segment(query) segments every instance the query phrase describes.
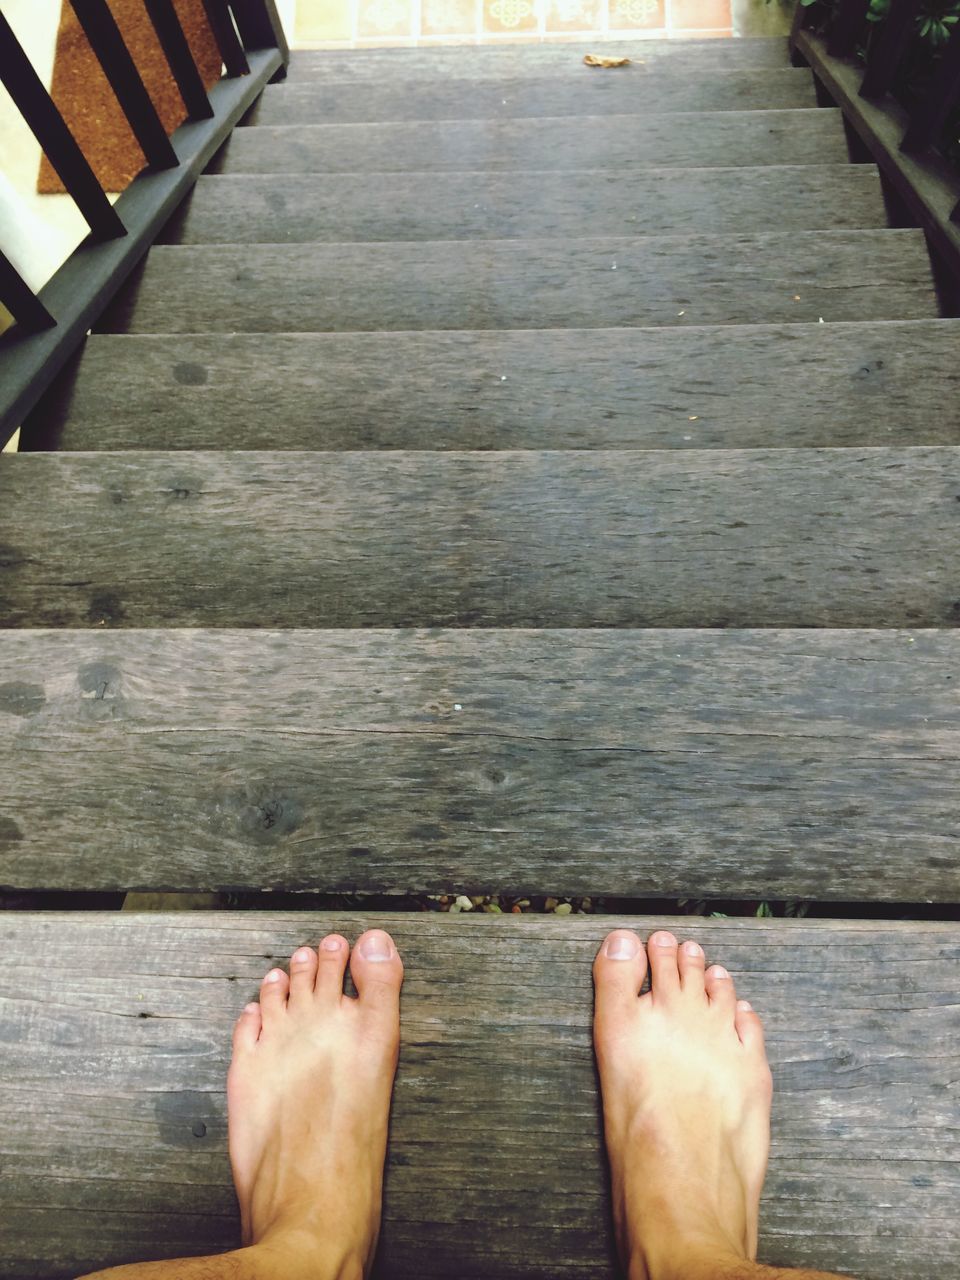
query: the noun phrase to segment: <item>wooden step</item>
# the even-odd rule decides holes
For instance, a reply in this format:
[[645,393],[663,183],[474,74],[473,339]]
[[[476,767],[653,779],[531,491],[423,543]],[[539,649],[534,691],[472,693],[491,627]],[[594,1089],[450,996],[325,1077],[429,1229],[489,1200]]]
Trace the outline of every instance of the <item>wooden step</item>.
[[647,72],[644,67],[632,66],[604,76],[581,67],[566,74],[534,77],[519,72],[516,77],[491,80],[445,77],[425,72],[422,79],[383,80],[331,79],[326,77],[268,86],[247,118],[248,124],[308,124],[416,120],[445,120],[637,113],[650,112],[807,108],[816,107],[813,77],[809,69],[707,71],[692,77],[687,70]]
[[91,335],[78,364],[56,384],[21,437],[21,449],[463,449],[751,448],[895,445],[960,445],[960,374],[955,359],[960,320],[663,329],[313,334]]
[[[960,632],[955,630],[597,631],[97,631],[0,631],[0,723],[4,727],[0,791],[0,884],[14,889],[128,890],[318,889],[329,891],[489,892],[883,901],[960,901],[960,828],[956,805]],[[925,577],[925,561],[915,556],[914,576]]]
[[352,942],[366,926],[389,928],[405,961],[400,1060],[393,1102],[378,1277],[501,1280],[614,1279],[612,1228],[591,1036],[593,955],[609,929],[626,925],[645,935],[665,925],[702,942],[711,960],[723,961],[763,1017],[775,1088],[771,1158],[761,1213],[759,1261],[778,1267],[803,1266],[884,1280],[958,1280],[960,1269],[957,1078],[960,1074],[960,1009],[956,1000],[957,924],[633,917],[512,918],[298,913],[1,914],[4,1067],[0,1103],[2,1270],[8,1276],[66,1276],[111,1264],[237,1248],[240,1231],[227,1158],[224,1084],[233,1021],[273,962],[284,964],[295,947],[339,930]]
[[351,241],[405,241],[539,239],[669,233],[779,231],[888,226],[877,166],[846,164],[741,168],[659,169],[621,173],[606,170],[481,173],[338,174],[333,182],[328,175],[286,175],[280,184],[274,175],[203,176],[162,239],[171,242],[202,244],[341,242],[347,234]]
[[622,68],[612,72],[584,66],[584,53],[631,57],[633,71],[685,70],[689,74],[735,69],[786,68],[791,66],[786,38],[742,38],[734,40],[687,40],[609,39],[586,36],[578,43],[438,47],[407,49],[293,50],[289,70],[290,83],[321,78],[371,80],[390,80],[438,76],[468,79],[494,79],[532,73],[538,77],[558,73],[594,77],[622,73]]
[[960,531],[960,448],[806,450],[486,452],[482,453],[120,452],[3,455],[0,471],[0,605],[7,626],[542,627],[955,627],[960,621],[960,591],[953,547]]
[[562,242],[531,240],[312,245],[307,253],[301,246],[268,245],[247,249],[230,245],[156,246],[149,252],[144,271],[118,297],[99,325],[100,330],[149,332],[304,332],[361,330],[583,328],[655,325],[682,327],[710,324],[922,319],[938,315],[926,244],[920,230],[876,230],[593,238]]
[[848,156],[839,109],[796,109],[689,113],[533,118],[518,120],[472,120],[333,125],[264,126],[237,129],[206,172],[247,173],[421,172],[429,171],[609,168],[619,171],[648,166],[708,166],[826,164],[847,162]]

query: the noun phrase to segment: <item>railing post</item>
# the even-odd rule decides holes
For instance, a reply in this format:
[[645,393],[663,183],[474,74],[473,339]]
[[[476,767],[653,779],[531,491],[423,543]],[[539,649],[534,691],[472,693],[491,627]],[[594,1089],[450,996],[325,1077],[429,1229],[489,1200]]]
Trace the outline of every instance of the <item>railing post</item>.
[[5,17],[0,11],[0,78],[17,108],[39,143],[44,153],[83,215],[96,239],[105,240],[126,235],[126,228],[108,200],[90,166],[46,89],[40,80]]
[[23,332],[36,332],[55,326],[55,320],[26,283],[4,254],[0,251],[0,300],[17,322]]
[[890,91],[901,59],[906,49],[908,32],[918,10],[918,0],[892,0],[886,20],[876,30],[876,34],[871,40],[869,55],[860,93],[865,98],[879,97]]
[[70,0],[71,5],[150,166],[156,169],[173,168],[179,163],[176,154],[117,25],[106,0]]
[[214,113],[172,0],[144,0],[144,4],[191,120],[210,119]]
[[202,0],[207,19],[218,45],[228,76],[233,77],[249,74],[249,66],[226,0]]
[[285,66],[289,64],[290,55],[288,45],[274,0],[230,0],[238,30],[245,47],[249,50],[260,48],[276,48],[280,51]]
[[866,18],[869,0],[840,0],[839,12],[828,35],[828,51],[835,56],[845,56],[852,52],[855,46],[858,34]]
[[960,27],[955,27],[954,32],[943,52],[928,95],[912,114],[909,126],[900,149],[907,153],[919,151],[936,141],[950,111],[960,95]]
[[790,50],[790,60],[794,67],[806,67],[806,60],[796,46],[796,38],[809,22],[810,18],[810,10],[808,5],[800,4],[800,0],[796,0],[794,11],[794,18],[790,25],[790,36],[787,41],[787,45]]

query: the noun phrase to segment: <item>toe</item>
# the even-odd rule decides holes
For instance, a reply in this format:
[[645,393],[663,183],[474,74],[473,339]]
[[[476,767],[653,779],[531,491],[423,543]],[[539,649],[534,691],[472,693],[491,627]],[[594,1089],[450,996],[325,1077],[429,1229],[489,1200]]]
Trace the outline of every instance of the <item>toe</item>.
[[318,964],[317,952],[313,948],[304,946],[295,951],[290,959],[289,999],[291,1006],[298,1007],[313,996]]
[[680,979],[678,965],[678,945],[676,937],[668,931],[656,931],[647,942],[651,969],[651,991],[655,1002],[675,996],[680,990]]
[[618,929],[607,935],[594,960],[593,975],[595,990],[595,1030],[601,1038],[606,1031],[624,1025],[624,1019],[633,1015],[647,969],[646,956],[641,940],[633,931]]
[[376,1020],[383,1019],[392,1026],[399,1014],[399,995],[403,977],[403,966],[393,941],[388,933],[374,929],[361,934],[350,956],[350,971],[359,996],[358,1003],[363,1011]]
[[705,961],[703,948],[696,942],[692,940],[687,940],[680,946],[678,954],[678,964],[681,988],[684,992],[703,997],[705,990],[705,981],[704,977]]
[[235,1054],[247,1051],[255,1045],[259,1036],[261,1028],[261,1010],[258,1002],[250,1002],[243,1010],[236,1022],[233,1035],[233,1050]]
[[349,952],[349,944],[343,936],[336,934],[329,934],[321,940],[319,948],[319,964],[316,980],[316,995],[322,1000],[332,1002],[338,1001],[343,994],[343,979]]
[[753,1009],[750,1003],[744,1000],[737,1000],[735,1007],[735,1027],[741,1041],[747,1049],[763,1053],[764,1047],[764,1032],[761,1018]]
[[289,987],[289,981],[287,975],[283,970],[275,968],[266,973],[261,985],[260,996],[261,1014],[264,1028],[268,1028],[274,1022],[285,1014]]
[[716,964],[710,966],[705,973],[705,988],[711,1005],[732,1018],[734,1014],[736,1000],[734,982],[726,968],[720,965]]

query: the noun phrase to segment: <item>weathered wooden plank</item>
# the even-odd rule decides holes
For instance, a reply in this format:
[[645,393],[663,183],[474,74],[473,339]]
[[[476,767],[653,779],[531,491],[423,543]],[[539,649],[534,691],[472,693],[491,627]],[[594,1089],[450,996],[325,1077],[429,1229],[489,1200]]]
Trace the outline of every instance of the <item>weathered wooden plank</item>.
[[0,631],[0,884],[16,889],[324,889],[797,898],[885,901],[960,900],[960,823],[955,802],[960,730],[957,682],[960,636],[957,631],[562,631],[542,633],[472,632]]
[[286,176],[279,185],[274,175],[203,176],[162,239],[189,244],[304,243],[350,241],[539,239],[669,233],[777,231],[888,226],[878,171],[873,165],[839,165],[637,170],[621,173],[600,169],[556,172],[355,174]]
[[72,376],[59,380],[21,438],[20,449],[290,449],[745,448],[960,444],[960,370],[955,359],[960,321],[927,321],[670,329],[245,335],[92,335]]
[[711,324],[929,318],[938,314],[925,242],[920,231],[878,230],[591,238],[562,242],[529,240],[317,245],[264,245],[249,249],[218,245],[153,247],[144,270],[101,320],[100,330],[147,332],[300,332],[410,329],[587,328],[648,325],[683,327]]
[[598,39],[586,36],[582,43],[494,45],[417,48],[334,50],[299,50],[292,52],[289,73],[290,82],[322,77],[333,79],[404,79],[436,75],[483,79],[534,73],[537,77],[554,73],[582,75],[585,79],[605,73],[583,65],[584,52],[596,52],[611,56],[630,56],[635,68],[647,71],[681,69],[689,72],[790,67],[786,38],[744,38],[733,40],[698,40]]
[[393,1104],[379,1277],[613,1278],[610,1212],[591,1038],[591,961],[601,938],[613,926],[677,928],[728,966],[764,1018],[775,1087],[771,1160],[761,1214],[760,1261],[776,1266],[807,1266],[882,1280],[955,1280],[960,1274],[957,1147],[960,1014],[955,995],[960,938],[956,924],[589,917],[555,919],[255,913],[145,915],[4,914],[1,919],[4,1067],[0,1106],[2,1265],[8,1277],[65,1277],[110,1263],[235,1248],[240,1237],[227,1160],[224,1085],[232,1021],[269,966],[333,929],[353,940],[371,924],[390,929],[405,961],[400,1062]]
[[578,68],[565,75],[531,76],[522,73],[494,80],[446,77],[425,71],[423,78],[385,79],[317,78],[267,87],[248,119],[248,124],[309,124],[416,120],[444,120],[637,113],[651,112],[810,108],[816,107],[813,78],[807,69],[797,69],[710,71],[692,77],[686,70],[653,72],[635,64],[608,75],[589,74],[589,68]]
[[106,453],[3,455],[0,473],[0,614],[8,626],[518,626],[522,627],[663,626],[956,626],[960,618],[960,585],[954,548],[960,529],[960,448],[903,449],[425,453]]
[[624,169],[648,166],[686,166],[844,163],[848,158],[840,111],[798,109],[517,119],[333,125],[263,126],[237,129],[207,172],[240,173],[281,173],[386,172],[603,168]]

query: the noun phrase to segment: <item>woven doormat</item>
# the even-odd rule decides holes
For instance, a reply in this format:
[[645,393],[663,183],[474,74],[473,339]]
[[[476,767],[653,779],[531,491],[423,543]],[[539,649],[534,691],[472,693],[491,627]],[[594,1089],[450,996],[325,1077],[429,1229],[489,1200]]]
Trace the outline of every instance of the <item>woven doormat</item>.
[[[57,39],[51,95],[105,191],[121,192],[145,165],[145,158],[68,0],[64,0]],[[186,110],[142,0],[110,0],[109,6],[168,134],[186,119]],[[201,0],[173,0],[205,86],[209,89],[221,76],[221,56],[206,18]],[[64,186],[48,161],[42,157],[37,188],[40,193],[63,192]]]

